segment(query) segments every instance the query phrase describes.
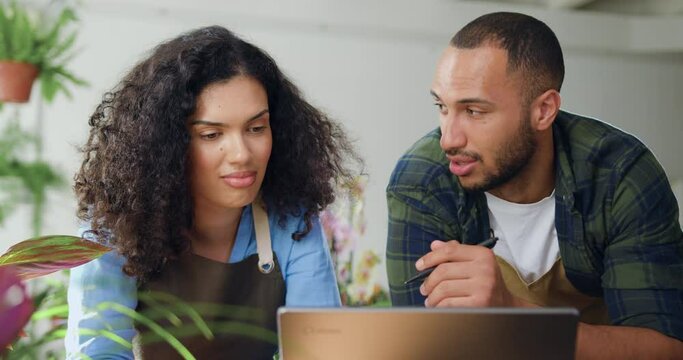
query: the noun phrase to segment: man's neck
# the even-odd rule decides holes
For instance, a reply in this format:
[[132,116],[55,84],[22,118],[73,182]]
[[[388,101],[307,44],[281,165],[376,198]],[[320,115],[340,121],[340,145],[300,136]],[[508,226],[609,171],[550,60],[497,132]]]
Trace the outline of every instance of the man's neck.
[[506,183],[494,189],[489,190],[490,194],[510,202],[524,204],[535,203],[549,196],[553,191],[555,187],[554,152],[552,133],[552,132],[539,139],[537,149],[527,165],[512,179]]

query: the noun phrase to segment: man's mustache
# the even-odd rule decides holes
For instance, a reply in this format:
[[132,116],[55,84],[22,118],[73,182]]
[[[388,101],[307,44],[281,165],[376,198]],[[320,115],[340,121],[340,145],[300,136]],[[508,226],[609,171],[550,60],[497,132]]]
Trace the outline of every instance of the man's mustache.
[[454,148],[450,148],[443,151],[450,156],[466,156],[471,158],[477,161],[481,161],[481,157],[479,154],[461,149]]

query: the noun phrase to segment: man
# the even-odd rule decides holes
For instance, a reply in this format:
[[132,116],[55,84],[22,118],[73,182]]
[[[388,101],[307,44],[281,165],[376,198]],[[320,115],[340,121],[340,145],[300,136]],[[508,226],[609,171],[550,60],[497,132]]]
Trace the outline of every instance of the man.
[[[421,305],[432,307],[487,306],[503,307],[572,306],[580,309],[581,319],[577,336],[577,357],[650,358],[683,358],[683,236],[678,220],[678,208],[666,175],[651,152],[636,138],[599,121],[561,111],[560,89],[564,75],[563,55],[557,37],[543,22],[520,13],[493,13],[474,20],[455,35],[439,61],[431,91],[439,113],[440,127],[419,140],[398,162],[387,188],[389,219],[387,258],[391,295],[394,306]],[[436,267],[423,282],[403,283],[417,272]],[[492,231],[499,240],[492,250],[479,245]]]

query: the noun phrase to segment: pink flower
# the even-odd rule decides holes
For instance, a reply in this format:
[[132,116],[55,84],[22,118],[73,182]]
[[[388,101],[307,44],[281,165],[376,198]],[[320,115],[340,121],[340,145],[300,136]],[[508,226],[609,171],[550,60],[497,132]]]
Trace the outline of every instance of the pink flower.
[[31,298],[27,294],[25,286],[20,280],[12,266],[0,266],[0,325],[0,352],[15,340],[21,330],[28,321],[33,311],[33,306]]
[[342,267],[338,272],[338,281],[342,283],[346,283],[349,279],[349,277],[350,273],[346,267]]

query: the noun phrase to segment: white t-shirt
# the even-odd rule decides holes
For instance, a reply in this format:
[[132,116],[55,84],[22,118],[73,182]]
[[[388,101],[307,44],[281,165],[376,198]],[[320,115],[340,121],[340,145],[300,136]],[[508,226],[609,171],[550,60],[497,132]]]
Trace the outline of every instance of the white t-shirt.
[[551,195],[536,203],[528,204],[520,204],[509,202],[486,193],[490,223],[491,228],[499,239],[493,249],[494,253],[503,259],[516,269],[521,278],[528,284],[533,283],[549,271],[560,256],[559,247],[555,225],[555,191]]

